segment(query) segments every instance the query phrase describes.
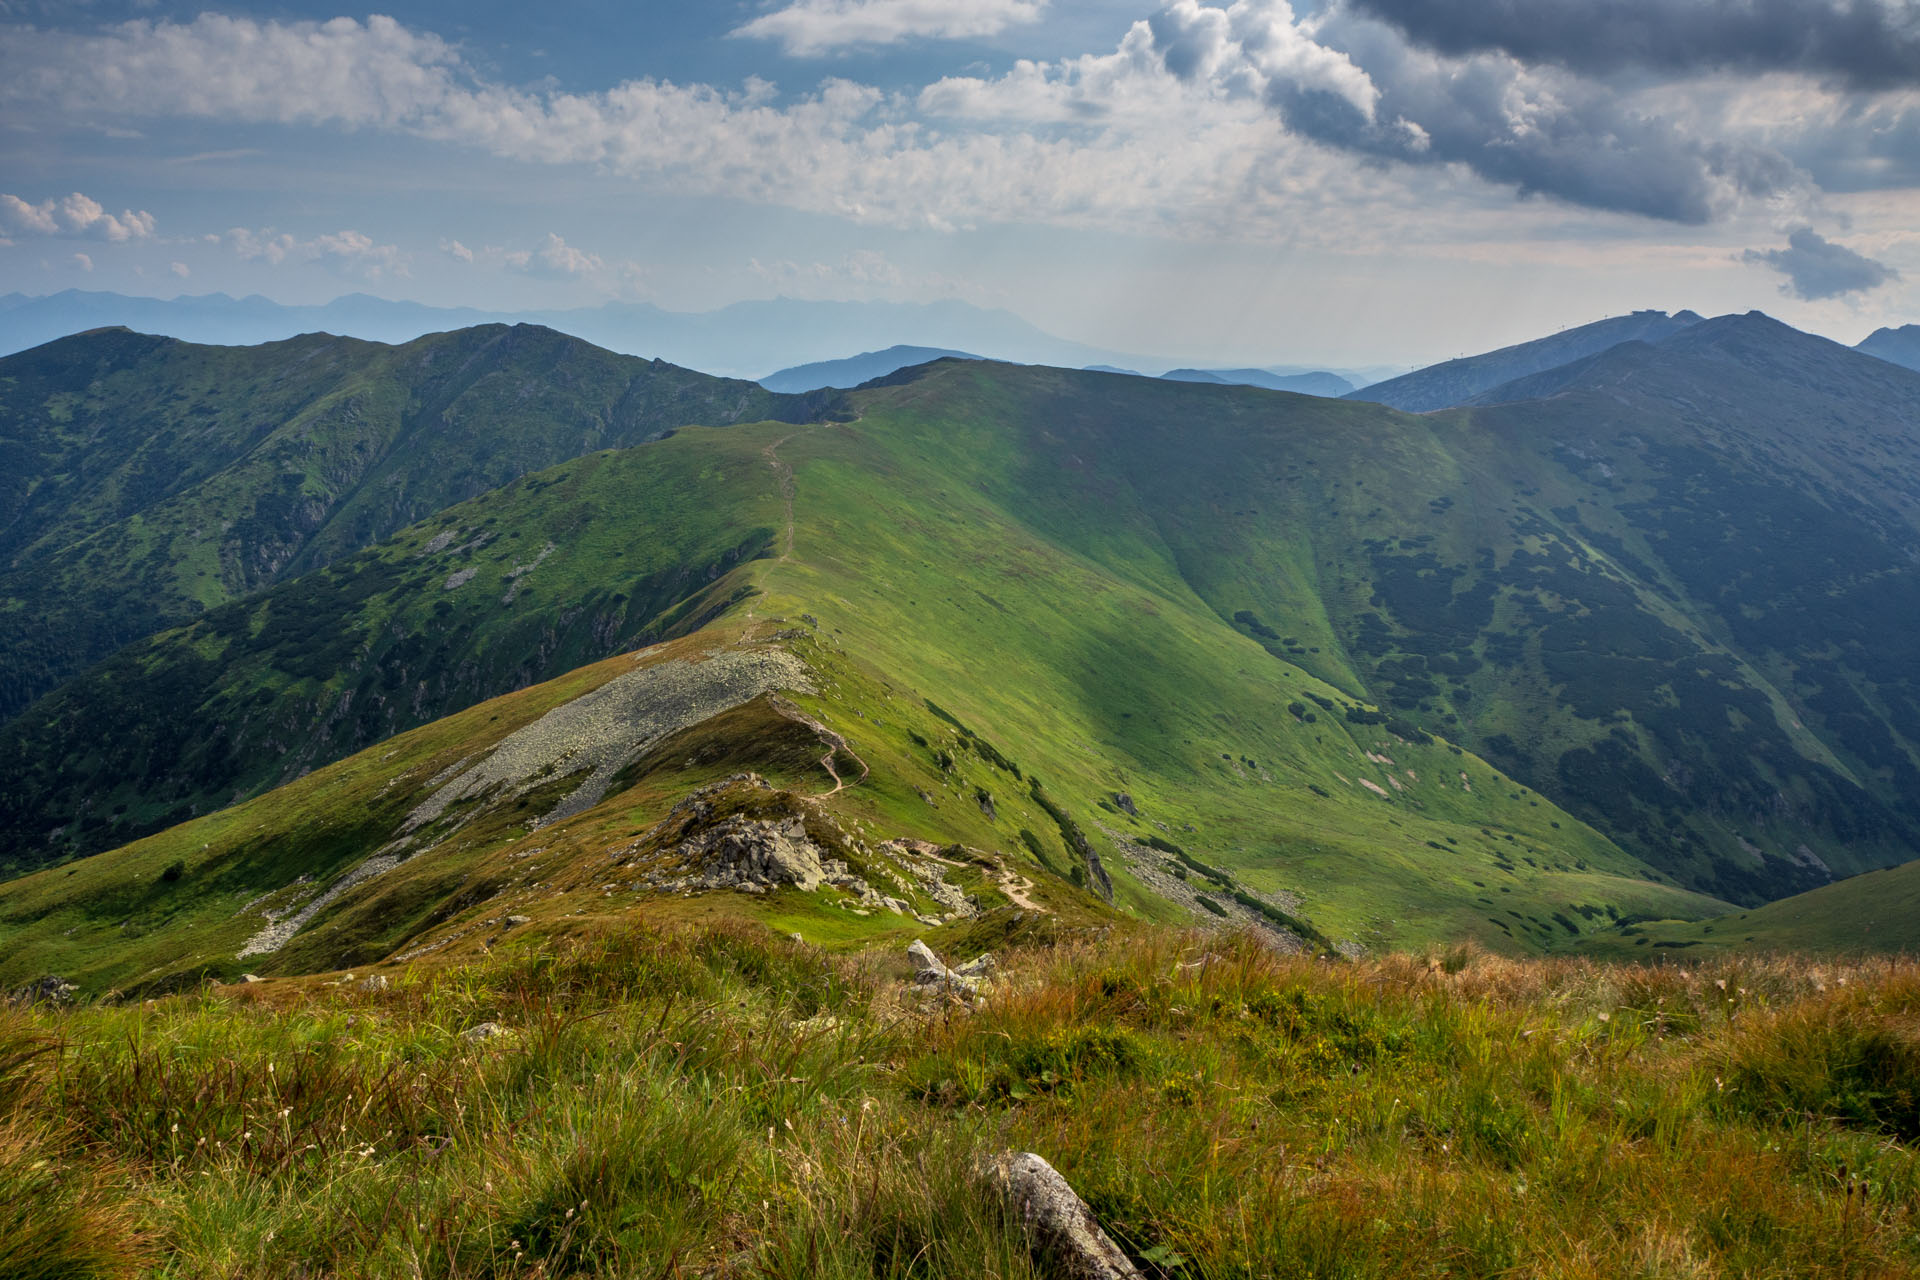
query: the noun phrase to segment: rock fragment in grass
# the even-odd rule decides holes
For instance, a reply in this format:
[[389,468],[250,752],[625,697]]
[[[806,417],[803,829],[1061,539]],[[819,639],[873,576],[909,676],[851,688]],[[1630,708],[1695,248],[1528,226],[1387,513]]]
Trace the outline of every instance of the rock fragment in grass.
[[1045,1159],[1035,1153],[1008,1151],[985,1162],[982,1172],[987,1183],[1017,1215],[1035,1252],[1056,1265],[1053,1272],[1066,1280],[1142,1280],[1141,1273],[1103,1230],[1088,1207],[1067,1182]]

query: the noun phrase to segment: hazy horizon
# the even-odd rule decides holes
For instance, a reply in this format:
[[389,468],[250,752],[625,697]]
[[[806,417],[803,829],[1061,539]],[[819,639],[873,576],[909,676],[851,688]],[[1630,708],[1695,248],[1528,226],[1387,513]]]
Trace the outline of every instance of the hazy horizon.
[[1378,0],[1171,0],[736,0],[703,6],[585,4],[554,11],[409,0],[373,16],[307,1],[203,8],[180,0],[16,0],[1,21],[0,291],[221,292],[311,306],[354,291],[435,306],[521,312],[630,300],[696,313],[755,298],[967,303],[1009,310],[1049,333],[1099,348],[1239,364],[1425,364],[1638,309],[1766,313],[1845,343],[1919,316],[1920,32],[1892,0],[1801,0],[1756,10],[1715,0],[1634,0],[1607,22],[1570,0],[1527,7]]

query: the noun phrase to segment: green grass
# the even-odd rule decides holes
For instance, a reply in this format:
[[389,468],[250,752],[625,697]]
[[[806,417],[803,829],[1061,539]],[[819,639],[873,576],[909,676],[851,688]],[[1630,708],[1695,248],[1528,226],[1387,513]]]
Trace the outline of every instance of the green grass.
[[1584,945],[1595,955],[1619,957],[1664,953],[1678,957],[1735,952],[1795,952],[1834,955],[1920,954],[1920,861],[1880,871],[1866,873],[1753,909],[1734,912],[1706,921],[1649,920],[1589,936]]
[[[1920,1172],[1915,1155],[1920,977],[1908,963],[1716,962],[1688,969],[1497,959],[1467,948],[1343,967],[1277,957],[1251,940],[1151,931],[1003,953],[1009,978],[978,1008],[926,1000],[904,984],[904,958],[833,953],[739,925],[620,928],[559,946],[506,944],[476,963],[401,974],[385,991],[313,981],[210,990],[142,1004],[0,1013],[5,1044],[57,1041],[58,1050],[0,1068],[0,1178],[34,1222],[64,1227],[8,1249],[12,1275],[1041,1277],[1016,1222],[971,1175],[979,1158],[1006,1149],[1038,1151],[1059,1168],[1122,1247],[1153,1277],[1719,1276],[1894,1277],[1920,1274]],[[509,1034],[474,1043],[460,1033],[488,1020]]]

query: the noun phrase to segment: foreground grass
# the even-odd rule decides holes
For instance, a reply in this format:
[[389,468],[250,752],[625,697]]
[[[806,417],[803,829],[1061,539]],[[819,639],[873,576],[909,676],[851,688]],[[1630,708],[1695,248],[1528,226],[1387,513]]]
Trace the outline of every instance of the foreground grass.
[[[370,992],[354,984],[228,988],[141,1005],[0,1013],[0,1276],[1032,1276],[1048,1274],[969,1173],[978,1156],[1008,1147],[1039,1151],[1061,1169],[1150,1276],[1890,1277],[1920,1274],[1920,965],[1889,961],[1842,967],[1790,960],[1657,968],[1500,959],[1469,952],[1347,965],[1275,957],[1248,940],[1166,933],[1071,942],[1013,953],[998,992],[977,1008],[926,1002],[886,957],[835,956],[742,927],[641,929],[425,974]],[[460,1034],[485,1021],[510,1033],[478,1042]]]

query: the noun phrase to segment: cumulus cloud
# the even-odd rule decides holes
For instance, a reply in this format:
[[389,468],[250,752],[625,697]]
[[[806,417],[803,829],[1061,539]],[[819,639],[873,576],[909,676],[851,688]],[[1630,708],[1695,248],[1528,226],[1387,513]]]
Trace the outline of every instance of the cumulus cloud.
[[543,245],[538,251],[528,252],[524,251],[508,255],[511,265],[531,273],[555,277],[563,277],[600,274],[606,267],[600,256],[568,245],[560,235],[549,232]]
[[90,256],[84,253],[74,253],[71,258],[72,263],[85,272],[93,272],[94,264]]
[[1597,75],[1638,69],[1692,75],[1721,70],[1744,72],[1792,71],[1827,78],[1858,88],[1877,89],[1920,84],[1920,10],[1906,0],[1590,0],[1346,0],[1353,9],[1389,23],[1418,44],[1452,57],[1497,51],[1529,63],[1550,63]]
[[176,260],[170,263],[169,269],[172,275],[178,278],[185,279],[191,274],[189,267],[183,262]]
[[1338,7],[1303,21],[1285,0],[1238,0],[1224,9],[1178,0],[1150,21],[1155,49],[1170,72],[1185,80],[1207,80],[1225,91],[1255,91],[1294,131],[1326,146],[1405,164],[1453,164],[1526,195],[1547,195],[1581,206],[1686,223],[1708,222],[1744,199],[1773,197],[1805,188],[1808,179],[1778,151],[1754,144],[1703,138],[1658,115],[1638,110],[1619,90],[1548,67],[1532,67],[1503,52],[1454,57],[1414,45],[1395,27]]
[[1826,239],[1811,229],[1804,227],[1791,232],[1787,249],[1749,250],[1741,255],[1742,261],[1771,268],[1787,277],[1781,292],[1806,301],[1820,301],[1868,291],[1899,278],[1898,272],[1845,246]]
[[812,56],[854,45],[888,45],[913,37],[960,39],[993,36],[1010,26],[1038,21],[1048,0],[796,0],[787,6],[747,22],[730,33],[735,36],[776,40],[790,56]]
[[378,243],[364,233],[351,229],[304,239],[270,229],[256,230],[236,227],[222,236],[207,237],[214,242],[222,242],[243,259],[277,265],[289,262],[317,264],[359,273],[375,280],[386,275],[409,276],[410,256],[396,245]]
[[96,239],[115,242],[143,239],[154,235],[156,220],[151,213],[127,210],[116,216],[108,213],[98,201],[77,192],[60,199],[49,199],[34,205],[13,194],[0,194],[0,228],[15,236],[37,236]]

